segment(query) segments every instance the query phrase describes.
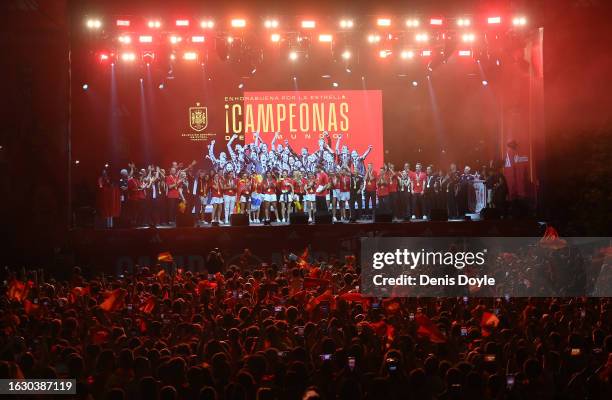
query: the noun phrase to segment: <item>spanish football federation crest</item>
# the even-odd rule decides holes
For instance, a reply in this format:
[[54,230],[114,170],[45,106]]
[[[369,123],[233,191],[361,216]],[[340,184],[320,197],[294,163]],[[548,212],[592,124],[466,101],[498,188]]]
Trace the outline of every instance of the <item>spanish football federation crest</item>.
[[194,130],[199,132],[204,130],[207,126],[208,122],[207,113],[207,107],[201,107],[199,102],[196,102],[196,107],[189,107],[189,117],[190,127]]

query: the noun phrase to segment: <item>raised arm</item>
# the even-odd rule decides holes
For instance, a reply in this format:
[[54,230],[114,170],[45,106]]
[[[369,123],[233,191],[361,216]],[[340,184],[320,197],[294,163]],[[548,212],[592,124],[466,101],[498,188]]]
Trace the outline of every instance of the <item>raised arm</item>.
[[208,146],[208,157],[215,165],[218,161],[214,154],[214,149],[215,141],[214,138]]
[[336,154],[340,154],[340,144],[342,136],[342,134],[339,134],[338,137],[336,144],[335,150]]
[[233,142],[238,138],[238,134],[234,134],[230,139],[227,144],[228,154],[229,154],[231,159],[234,160],[236,157],[236,155],[232,147]]
[[374,146],[370,145],[368,147],[361,157],[364,161],[367,156],[368,156],[371,151],[373,147]]

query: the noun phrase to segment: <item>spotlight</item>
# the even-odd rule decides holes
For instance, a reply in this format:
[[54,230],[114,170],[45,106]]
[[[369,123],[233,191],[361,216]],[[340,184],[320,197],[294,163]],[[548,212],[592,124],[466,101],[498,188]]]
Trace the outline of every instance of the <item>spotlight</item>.
[[170,43],[172,44],[176,44],[182,41],[182,37],[174,35],[170,36]]
[[443,24],[443,19],[441,18],[431,18],[430,20],[430,24],[433,25],[438,26],[442,26]]
[[189,61],[197,60],[197,53],[195,52],[185,52],[183,56],[183,59]]
[[376,43],[380,42],[380,36],[376,34],[370,34],[372,35],[368,35],[368,42],[371,43]]
[[214,21],[210,20],[204,20],[200,22],[200,27],[204,29],[212,29],[214,26]]
[[189,20],[183,19],[178,19],[180,20],[176,20],[175,23],[177,27],[185,27],[189,26]]
[[231,22],[231,26],[234,28],[244,28],[246,25],[246,20],[244,19],[232,19]]
[[489,25],[490,24],[500,24],[501,22],[501,17],[499,16],[495,16],[493,17],[488,17],[487,21]]
[[471,50],[459,50],[458,53],[459,56],[463,57],[467,57],[471,56],[472,53]]
[[467,27],[471,25],[471,23],[470,19],[464,18],[459,18],[457,21],[457,25],[460,27]]
[[432,51],[430,50],[422,50],[421,55],[423,57],[430,57],[432,55]]
[[275,33],[271,35],[271,41],[277,43],[275,42],[279,42],[281,38],[280,34],[276,33]]
[[254,74],[256,73],[257,69],[255,68],[251,71],[251,74],[255,75]]
[[516,26],[525,26],[527,22],[526,18],[524,17],[517,17],[513,18],[513,25]]
[[88,29],[100,29],[102,25],[101,21],[98,19],[89,19],[86,21],[86,25]]
[[268,29],[275,28],[276,28],[280,25],[279,24],[278,20],[273,19],[271,20],[266,20],[264,23],[264,27]]
[[88,84],[86,83],[82,85],[82,89],[86,91],[88,88]]
[[420,34],[416,34],[415,39],[418,42],[424,42],[428,41],[428,34],[426,33],[418,33]]
[[345,69],[347,73],[351,73],[351,69],[347,67],[346,69]]
[[315,28],[316,24],[314,20],[305,20],[301,22],[301,27],[305,29],[311,29]]
[[341,29],[349,29],[353,28],[354,25],[353,20],[347,19],[342,19],[339,24]]
[[118,41],[123,44],[130,44],[131,42],[131,37],[128,35],[121,35],[123,36],[119,36]]
[[174,53],[170,55],[170,60],[175,60],[176,59],[176,55]]
[[203,43],[205,41],[205,37],[203,36],[197,35],[199,36],[192,36],[191,41],[193,43]]
[[378,18],[377,21],[377,25],[383,27],[389,27],[391,24],[391,20],[387,18]]
[[228,36],[227,38],[227,42],[231,44],[232,43],[234,42],[234,38],[232,36]]
[[295,51],[291,51],[289,54],[289,59],[292,61],[296,61],[298,58],[298,53]]
[[488,81],[486,80],[482,80],[482,84],[483,86],[487,86],[488,85]]
[[244,86],[243,82],[242,84],[241,82],[238,86],[239,89],[242,89]]
[[139,42],[142,43],[152,43],[153,39],[153,37],[149,35],[143,35],[139,36]]
[[467,33],[462,35],[462,41],[468,43],[474,42],[475,40],[475,35],[472,33]]
[[386,58],[390,56],[392,52],[390,51],[392,50],[388,50],[384,49],[386,50],[380,50],[379,53],[379,57],[382,58]]
[[105,163],[105,168],[108,168],[109,167],[109,163]]
[[116,21],[116,26],[123,27],[128,27],[130,26],[130,22],[129,20],[119,19],[117,20]]
[[122,61],[128,62],[132,62],[135,61],[136,57],[135,53],[131,52],[125,52],[127,53],[122,53],[121,57]]
[[162,83],[161,82],[158,86],[158,88],[161,89],[159,90],[164,89],[164,84]]
[[161,27],[161,22],[158,20],[149,20],[147,24],[149,28],[153,29],[157,29]]
[[79,160],[75,160],[75,165],[79,165],[80,163],[80,161]]
[[100,62],[104,62],[108,61],[109,57],[109,54],[105,53],[101,53],[99,56],[99,58]]
[[417,19],[410,19],[406,20],[406,26],[410,28],[414,28],[419,26],[419,20]]
[[343,55],[341,55],[344,60],[348,60],[350,59],[352,55],[350,51],[349,50],[345,50],[342,54]]
[[334,82],[333,81],[332,86],[337,88],[339,85],[337,82]]
[[328,43],[332,42],[332,35],[330,34],[320,34],[319,36],[319,40],[320,42],[324,42]]
[[418,82],[416,81],[412,81],[412,85],[413,87],[417,87],[418,86]]
[[414,52],[410,50],[405,50],[400,53],[400,57],[403,59],[412,59],[414,56]]

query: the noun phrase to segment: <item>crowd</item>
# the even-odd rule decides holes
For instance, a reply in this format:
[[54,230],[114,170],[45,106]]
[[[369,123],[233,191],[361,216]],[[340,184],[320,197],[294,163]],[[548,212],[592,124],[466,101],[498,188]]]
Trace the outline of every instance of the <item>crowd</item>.
[[313,260],[306,251],[300,255],[288,254],[280,264],[255,262],[251,256],[238,257],[235,265],[227,265],[220,251],[213,251],[207,261],[207,270],[195,272],[169,266],[172,258],[170,254],[160,255],[160,265],[142,267],[130,275],[85,277],[77,266],[66,280],[51,279],[40,271],[6,271],[5,292],[1,297],[0,378],[76,378],[80,399],[217,399],[222,400],[323,399],[610,399],[612,394],[612,303],[609,298],[566,297],[562,298],[365,298],[359,293],[360,268],[354,256]]
[[[364,218],[371,218],[374,210],[391,214],[394,220],[430,219],[433,210],[440,210],[451,219],[462,218],[473,209],[474,189],[472,183],[476,180],[483,180],[486,206],[504,208],[507,195],[507,187],[503,173],[491,167],[484,167],[474,173],[468,165],[460,172],[455,164],[451,164],[447,172],[417,162],[413,169],[410,163],[406,163],[399,170],[391,163],[384,163],[378,170],[365,161],[372,147],[361,155],[345,146],[340,146],[340,135],[335,150],[331,149],[329,135],[325,133],[325,139],[319,139],[319,149],[311,154],[305,147],[298,155],[285,140],[285,145],[272,143],[270,149],[256,134],[254,143],[233,146],[236,135],[227,144],[229,159],[223,151],[217,156],[214,151],[215,140],[209,145],[207,157],[210,167],[196,169],[196,160],[186,166],[174,161],[168,170],[152,165],[139,169],[132,162],[127,169],[122,169],[118,184],[122,201],[122,215],[132,226],[176,224],[177,210],[196,215],[201,223],[210,222],[229,225],[230,214],[246,213],[251,223],[276,222],[288,222],[291,212],[305,212],[311,222],[316,212],[331,212],[333,221],[354,221]],[[114,184],[105,169],[98,181],[98,189],[103,190]],[[107,225],[112,225],[112,218],[108,217]],[[210,213],[210,220],[204,217]]]

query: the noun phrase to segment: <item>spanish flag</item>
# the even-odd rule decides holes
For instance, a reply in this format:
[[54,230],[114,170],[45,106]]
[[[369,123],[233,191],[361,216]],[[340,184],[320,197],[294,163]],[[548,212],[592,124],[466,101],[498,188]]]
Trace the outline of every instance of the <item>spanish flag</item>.
[[123,303],[123,299],[125,295],[123,289],[119,288],[108,293],[106,298],[100,305],[100,309],[109,312],[117,310],[122,307]]
[[163,252],[158,254],[158,262],[167,262],[171,263],[174,261],[172,256],[170,252]]
[[25,300],[28,294],[29,289],[29,285],[21,281],[14,279],[10,284],[8,288],[7,296],[10,300],[21,301]]
[[415,318],[418,325],[417,334],[423,336],[427,337],[432,343],[442,343],[446,342],[446,337],[441,333],[436,324],[435,324],[425,315],[421,313],[418,313]]

